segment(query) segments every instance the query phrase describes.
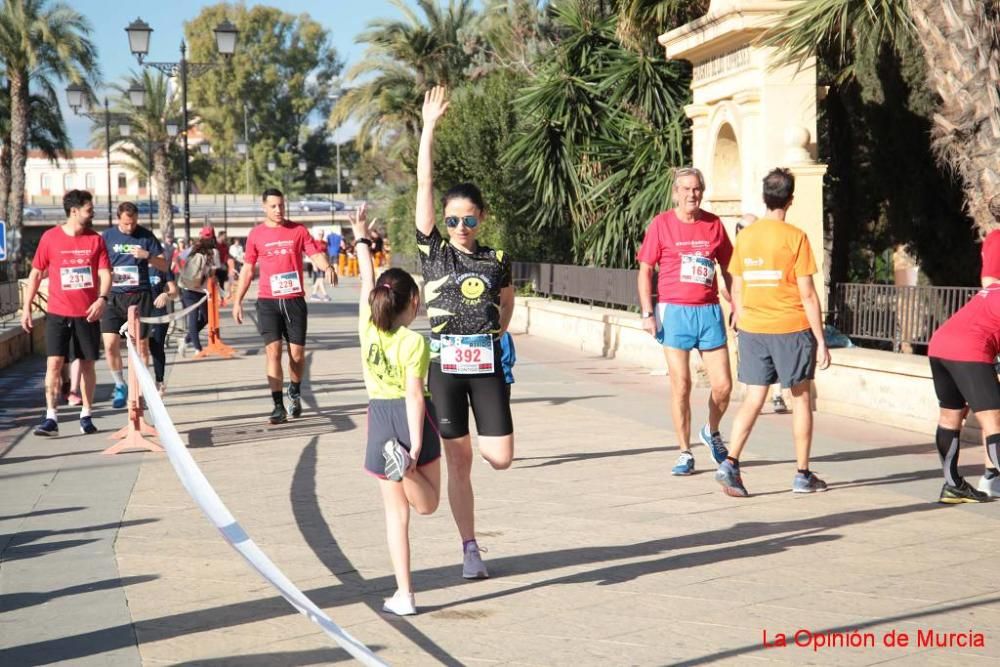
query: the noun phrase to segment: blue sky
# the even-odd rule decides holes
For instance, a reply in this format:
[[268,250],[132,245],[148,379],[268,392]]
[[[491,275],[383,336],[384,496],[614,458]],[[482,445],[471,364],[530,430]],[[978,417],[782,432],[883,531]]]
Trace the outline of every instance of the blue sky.
[[[148,59],[156,61],[173,61],[178,59],[183,21],[193,19],[202,8],[217,3],[194,0],[136,0],[132,2],[112,3],[105,0],[70,0],[69,5],[88,18],[94,30],[93,39],[99,50],[100,62],[105,81],[115,81],[137,67],[136,62],[129,50],[125,27],[138,16],[148,23],[154,29]],[[361,57],[364,46],[354,44],[354,37],[363,30],[367,22],[374,18],[399,16],[398,10],[387,0],[275,0],[268,2],[255,2],[251,0],[244,3],[249,6],[264,4],[277,7],[294,14],[306,13],[326,27],[330,33],[331,41],[341,58],[349,65]],[[72,142],[76,148],[87,147],[90,121],[74,115],[62,99],[64,114]]]

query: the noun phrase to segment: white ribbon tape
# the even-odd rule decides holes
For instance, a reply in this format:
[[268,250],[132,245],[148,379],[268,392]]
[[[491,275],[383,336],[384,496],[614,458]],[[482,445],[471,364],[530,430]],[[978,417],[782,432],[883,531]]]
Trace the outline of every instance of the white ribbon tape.
[[187,307],[180,311],[161,316],[140,317],[140,322],[147,324],[157,324],[168,323],[183,317],[198,307],[207,300],[208,296],[207,294],[197,302]]
[[245,532],[221,500],[184,445],[156,389],[154,380],[141,360],[131,338],[127,337],[130,364],[135,370],[146,403],[154,418],[160,441],[179,479],[189,494],[230,545],[297,610],[319,626],[355,659],[367,666],[384,666],[388,665],[363,644],[341,628],[292,583]]

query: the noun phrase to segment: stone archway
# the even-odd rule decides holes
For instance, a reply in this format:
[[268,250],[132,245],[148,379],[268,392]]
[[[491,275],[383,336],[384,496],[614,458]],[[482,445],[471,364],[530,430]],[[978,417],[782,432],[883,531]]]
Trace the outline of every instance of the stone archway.
[[716,135],[711,170],[711,199],[713,212],[719,215],[735,216],[741,212],[743,171],[739,142],[732,125],[727,122],[721,125]]
[[823,178],[827,167],[816,162],[817,107],[819,92],[814,58],[788,64],[776,47],[763,45],[758,38],[787,14],[789,3],[772,0],[712,0],[707,15],[658,37],[668,59],[687,60],[693,65],[692,102],[685,110],[692,123],[692,162],[707,175],[705,206],[724,219],[730,232],[740,213],[762,214],[761,180],[773,167],[789,167],[796,176],[795,202],[788,220],[803,229],[808,236],[821,271],[816,277],[818,294],[826,302],[823,218]]

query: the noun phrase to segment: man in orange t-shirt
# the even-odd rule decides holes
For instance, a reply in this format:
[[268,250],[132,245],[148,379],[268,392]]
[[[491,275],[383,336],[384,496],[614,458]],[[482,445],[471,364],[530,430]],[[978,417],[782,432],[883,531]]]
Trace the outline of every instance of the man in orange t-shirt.
[[787,169],[774,169],[763,180],[763,198],[768,213],[739,234],[729,268],[733,281],[732,292],[739,351],[738,379],[747,385],[747,394],[734,420],[728,457],[714,475],[727,495],[741,497],[749,495],[740,475],[739,458],[767,396],[770,385],[777,381],[791,392],[797,469],[792,488],[795,493],[810,493],[826,490],[826,484],[808,469],[812,435],[811,384],[818,361],[821,370],[830,366],[830,356],[823,337],[821,309],[812,278],[817,269],[808,238],[801,230],[784,221],[793,200],[794,177]]

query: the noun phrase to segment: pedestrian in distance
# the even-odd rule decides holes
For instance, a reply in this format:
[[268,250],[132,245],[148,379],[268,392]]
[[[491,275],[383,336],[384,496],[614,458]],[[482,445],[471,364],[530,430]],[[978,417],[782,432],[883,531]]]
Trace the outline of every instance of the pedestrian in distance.
[[[267,378],[273,406],[268,419],[272,425],[287,422],[289,411],[294,418],[301,415],[301,384],[305,368],[305,351],[308,312],[303,285],[303,254],[307,255],[333,285],[337,285],[337,275],[325,252],[321,251],[304,226],[286,219],[284,214],[285,202],[283,193],[276,189],[267,189],[262,194],[265,221],[252,229],[247,239],[242,267],[232,309],[233,318],[240,325],[244,320],[243,302],[253,280],[255,266],[260,265],[260,282],[256,304],[258,330],[265,343]],[[285,406],[283,396],[283,345],[286,341],[288,348],[290,382],[288,388],[289,408]]]
[[107,305],[112,283],[110,264],[104,241],[92,228],[94,211],[92,194],[82,190],[69,190],[62,199],[67,221],[43,233],[32,261],[32,269],[27,280],[21,323],[23,329],[30,333],[33,327],[32,305],[40,287],[43,272],[48,271],[49,279],[45,329],[46,361],[45,389],[46,393],[46,415],[33,432],[40,437],[58,435],[57,409],[62,382],[61,371],[66,360],[80,360],[82,401],[79,423],[81,432],[90,435],[98,430],[92,419],[92,409],[96,384],[95,364],[101,347],[100,320]]
[[397,585],[396,593],[384,602],[384,611],[400,615],[416,614],[416,608],[410,572],[409,524],[411,506],[420,515],[432,514],[439,505],[441,477],[440,463],[441,447],[436,425],[436,418],[426,385],[429,362],[429,345],[422,335],[408,328],[417,316],[420,302],[419,290],[412,276],[400,269],[387,270],[375,279],[370,236],[363,204],[356,213],[353,223],[361,283],[358,326],[364,379],[369,398],[365,470],[378,479],[384,506],[388,544]]
[[201,302],[206,298],[210,280],[214,280],[217,263],[216,240],[213,227],[206,227],[201,230],[199,237],[186,251],[183,267],[177,277],[177,282],[181,290],[182,308],[187,309],[201,303],[187,314],[187,331],[185,337],[178,343],[178,352],[181,357],[185,356],[188,346],[199,354],[202,350],[200,332],[208,323],[208,301]]
[[[673,189],[674,208],[657,215],[648,226],[637,256],[639,263],[638,290],[643,328],[662,345],[671,387],[671,413],[680,453],[671,471],[673,475],[689,476],[695,471],[695,458],[690,448],[691,422],[690,398],[692,387],[690,356],[692,350],[698,350],[711,385],[707,421],[699,431],[699,439],[708,449],[716,465],[724,461],[727,453],[720,431],[721,420],[729,405],[732,387],[726,327],[719,301],[719,293],[728,301],[731,279],[727,269],[733,247],[720,218],[700,208],[706,184],[700,170],[691,167],[675,170]],[[658,267],[657,302],[655,309],[652,300],[653,273]],[[723,281],[721,286],[716,275],[721,274]]]
[[450,506],[463,544],[463,577],[470,579],[489,577],[475,534],[474,499],[471,477],[473,454],[469,423],[470,406],[475,418],[480,456],[496,470],[509,469],[514,457],[514,431],[510,400],[510,386],[505,380],[500,339],[510,323],[514,305],[510,258],[502,251],[490,248],[477,242],[487,212],[480,189],[471,183],[457,184],[445,192],[442,203],[447,239],[443,238],[435,220],[433,172],[433,144],[435,127],[448,108],[445,88],[436,87],[426,93],[422,111],[423,125],[418,154],[416,212],[416,237],[431,328],[429,385],[437,413],[448,470],[448,493]]
[[830,355],[824,338],[820,304],[812,277],[817,268],[808,239],[802,230],[785,221],[794,198],[794,177],[788,169],[773,169],[763,180],[763,198],[767,214],[740,233],[728,268],[733,278],[732,290],[735,326],[739,330],[738,343],[739,358],[738,379],[747,386],[747,393],[733,422],[728,454],[714,475],[728,496],[743,497],[750,495],[742,480],[739,460],[772,384],[779,381],[783,388],[789,389],[793,406],[793,431],[797,468],[791,491],[798,493],[824,492],[828,486],[808,468],[812,439],[812,382],[817,367],[824,369],[830,366]]

